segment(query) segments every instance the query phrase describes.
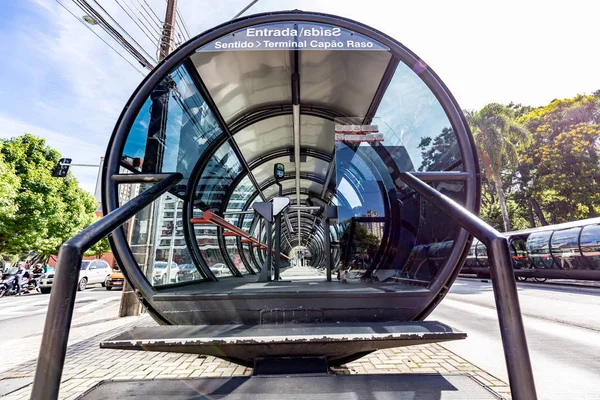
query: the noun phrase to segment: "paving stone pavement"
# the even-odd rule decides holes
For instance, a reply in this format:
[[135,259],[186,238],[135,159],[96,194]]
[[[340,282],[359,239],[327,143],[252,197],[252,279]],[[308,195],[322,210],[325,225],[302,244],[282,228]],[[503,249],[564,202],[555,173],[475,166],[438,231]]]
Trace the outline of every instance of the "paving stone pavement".
[[[132,322],[126,324],[122,323],[116,328],[106,327],[102,333],[97,334],[69,346],[59,395],[59,399],[74,399],[99,382],[108,379],[116,380],[207,377],[246,376],[251,375],[252,369],[237,365],[211,356],[104,349],[99,349],[99,342],[135,326],[151,326],[155,323],[146,315],[142,317],[128,317]],[[510,390],[506,383],[459,357],[439,344],[430,344],[381,350],[338,368],[332,368],[330,372],[338,374],[429,373],[459,373],[468,374],[485,386],[505,399],[510,399]],[[30,360],[0,373],[0,386],[3,379],[33,377],[37,360]],[[3,397],[2,400],[15,400],[28,399],[31,389],[30,385]],[[99,327],[90,326],[89,329],[98,332]]]

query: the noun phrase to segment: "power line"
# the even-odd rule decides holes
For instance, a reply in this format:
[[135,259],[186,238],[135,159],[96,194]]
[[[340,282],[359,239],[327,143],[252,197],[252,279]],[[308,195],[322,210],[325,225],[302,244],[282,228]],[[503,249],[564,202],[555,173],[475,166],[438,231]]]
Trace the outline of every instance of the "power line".
[[180,15],[179,10],[177,10],[178,21],[179,20],[180,20],[182,24],[186,34],[187,34],[188,39],[192,37],[191,36],[188,30],[187,25],[181,14]]
[[[156,26],[155,27],[156,24],[149,20],[148,19],[144,13],[139,9],[133,1],[134,0],[128,0],[131,4],[131,6],[127,5],[130,9],[132,5],[140,16],[146,21],[145,23],[149,25],[149,27],[147,26],[148,29],[152,28],[152,29],[158,36],[158,40],[160,40],[161,33],[160,28],[160,26],[158,30]],[[132,13],[136,14],[136,12],[132,10]]]
[[[149,17],[150,21],[160,29],[162,29],[161,25],[161,21],[155,13],[154,15],[154,19],[152,16],[145,6],[139,1],[141,0],[136,0],[137,2],[148,17]],[[154,13],[153,9],[152,12],[153,13]],[[132,2],[134,1],[132,0],[131,0]]]
[[[143,1],[150,10],[155,17],[158,22],[162,24],[163,22],[159,17],[154,11],[152,7],[148,4],[146,0],[143,0]],[[138,1],[139,3],[139,0]]]
[[257,0],[253,0],[248,5],[232,18],[233,19],[235,19],[239,17],[243,14],[256,3],[259,1]]
[[[99,4],[97,0],[90,0],[94,3],[103,11],[112,23],[116,25],[120,30],[124,32],[126,36],[138,46],[148,57],[152,58],[137,42],[114,18]],[[96,10],[92,8],[86,0],[79,0],[79,2],[85,4],[94,12],[99,15]],[[110,29],[118,33],[110,24],[107,24]]]
[[[95,19],[100,27],[105,30],[108,34],[131,54],[146,68],[151,69],[155,66],[152,63],[156,64],[156,60],[146,52],[144,48],[137,43],[121,25],[116,21],[112,17],[96,0],[92,0],[103,12],[111,22],[108,22],[102,15],[85,0],[73,0],[84,12],[89,13],[91,17]],[[118,27],[127,38],[126,38],[110,24],[112,23]]]
[[186,39],[185,33],[183,30],[182,26],[179,21],[179,18],[177,18],[176,21],[176,28],[180,29],[179,30],[177,33],[182,40],[184,41],[188,39],[187,37]]
[[[178,9],[176,11],[176,17],[177,15],[176,22],[176,26],[178,27],[182,37],[183,37],[183,40],[188,40],[190,37],[189,32],[187,32],[187,28],[185,27],[185,23],[182,16]],[[186,32],[187,34],[187,39],[186,36]]]
[[58,4],[64,8],[70,14],[77,20],[81,23],[96,36],[125,61],[144,77],[146,75],[126,58],[112,46],[103,38],[94,31],[89,25],[79,18],[64,5],[60,0],[56,0]]
[[[152,33],[147,26],[144,25],[142,21],[138,18],[137,19],[140,23],[137,22],[134,18],[123,6],[119,0],[115,0],[115,1],[119,6],[126,14],[138,27],[152,43],[153,43],[158,40],[158,38],[152,36]],[[142,25],[139,24],[141,23]]]

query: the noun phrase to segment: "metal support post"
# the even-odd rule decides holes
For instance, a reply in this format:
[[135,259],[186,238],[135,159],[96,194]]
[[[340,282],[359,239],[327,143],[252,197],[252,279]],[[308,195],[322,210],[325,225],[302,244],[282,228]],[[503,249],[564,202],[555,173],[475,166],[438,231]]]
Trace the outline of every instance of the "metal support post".
[[518,297],[515,278],[512,266],[511,257],[507,239],[500,233],[473,214],[452,200],[409,173],[400,173],[402,181],[417,192],[427,201],[450,217],[458,224],[485,244],[488,250],[488,258],[490,262],[490,270],[499,322],[512,396],[515,399],[535,400],[537,398],[530,359]]
[[[273,203],[269,202],[255,202],[252,207],[260,215],[258,216],[263,218],[265,224],[266,242],[266,258],[259,276],[259,282],[272,281],[272,256],[273,248],[272,239]],[[261,234],[259,237],[259,241],[262,236]],[[259,221],[259,228],[261,225]]]
[[184,177],[180,173],[176,173],[158,183],[121,207],[111,212],[70,239],[61,246],[56,267],[55,277],[47,313],[31,396],[35,400],[57,399],[66,355],[69,334],[73,313],[81,262],[83,253],[100,240],[123,224],[142,209],[173,187]]
[[[281,229],[281,225],[282,221],[281,212],[279,212],[275,217],[275,248],[274,271],[274,280],[279,282],[280,278],[281,248],[281,236],[282,234]],[[279,197],[283,196],[283,190],[282,185],[278,182],[276,182],[279,188]]]
[[325,264],[326,266],[326,278],[327,282],[332,282],[332,275],[331,271],[332,267],[331,252],[330,224],[329,218],[326,216],[324,219],[324,228],[325,250],[325,256],[326,260]]
[[266,266],[267,274],[267,281],[272,281],[272,253],[273,249],[272,236],[272,222],[268,220],[265,220],[265,228],[267,236],[266,244],[267,244]]

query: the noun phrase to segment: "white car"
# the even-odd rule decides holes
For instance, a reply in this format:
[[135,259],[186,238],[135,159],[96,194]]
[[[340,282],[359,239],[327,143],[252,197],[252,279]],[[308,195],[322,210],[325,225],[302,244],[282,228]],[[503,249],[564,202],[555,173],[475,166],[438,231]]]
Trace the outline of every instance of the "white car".
[[[90,284],[101,284],[103,287],[112,272],[112,269],[106,261],[102,260],[83,260],[81,266],[79,276],[78,291],[84,290]],[[50,293],[52,286],[55,272],[51,271],[43,275],[40,279],[39,285],[41,293],[45,294]]]
[[215,276],[222,276],[231,275],[231,271],[230,270],[224,263],[217,263],[209,267]]
[[177,264],[172,262],[170,265],[170,268],[167,268],[167,262],[161,261],[157,261],[154,263],[153,276],[155,285],[156,284],[162,285],[170,283],[178,283],[178,276],[179,268]]

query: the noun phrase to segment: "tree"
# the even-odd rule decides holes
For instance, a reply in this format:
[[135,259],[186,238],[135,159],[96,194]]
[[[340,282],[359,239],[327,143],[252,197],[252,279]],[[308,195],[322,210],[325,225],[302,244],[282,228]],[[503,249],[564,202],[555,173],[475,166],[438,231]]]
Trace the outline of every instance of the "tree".
[[[486,222],[497,229],[502,230],[504,225],[502,213],[499,201],[494,188],[494,185],[489,183],[484,176],[482,179],[482,189],[481,198],[480,217]],[[511,229],[516,230],[525,229],[531,226],[528,220],[527,207],[523,207],[516,199],[515,192],[508,192],[506,198],[507,211],[509,216]]]
[[[16,200],[18,193],[18,188],[20,185],[20,181],[11,165],[5,163],[1,151],[1,143],[0,145],[0,232],[5,231],[7,222],[14,218],[18,210],[16,204]],[[0,259],[4,259],[3,249],[0,249]]]
[[525,127],[518,123],[513,109],[496,103],[492,103],[487,105],[479,111],[466,113],[467,119],[474,137],[484,174],[488,181],[493,183],[501,210],[504,228],[508,232],[511,228],[503,187],[502,174],[504,168],[515,168],[517,163],[517,147],[519,140],[525,136],[527,131]]
[[543,223],[547,220],[551,223],[558,223],[577,219],[588,218],[600,215],[600,114],[599,95],[578,95],[569,99],[555,100],[546,106],[535,109],[520,119],[529,128],[530,134],[520,150],[520,164],[518,178],[523,194],[531,204],[539,220]]
[[85,251],[85,256],[95,256],[96,258],[100,258],[105,254],[110,252],[111,251],[107,236],[106,238],[105,236],[104,238],[91,247],[86,253]]
[[74,234],[94,221],[95,200],[90,194],[79,188],[77,180],[69,173],[66,178],[53,178],[52,172],[60,157],[59,152],[45,145],[45,141],[28,134],[2,141],[0,152],[4,162],[3,173],[8,170],[13,171],[14,175],[7,174],[17,195],[11,195],[14,212],[1,220],[0,227],[0,253],[14,255],[33,251],[44,258],[56,253],[60,245]]

